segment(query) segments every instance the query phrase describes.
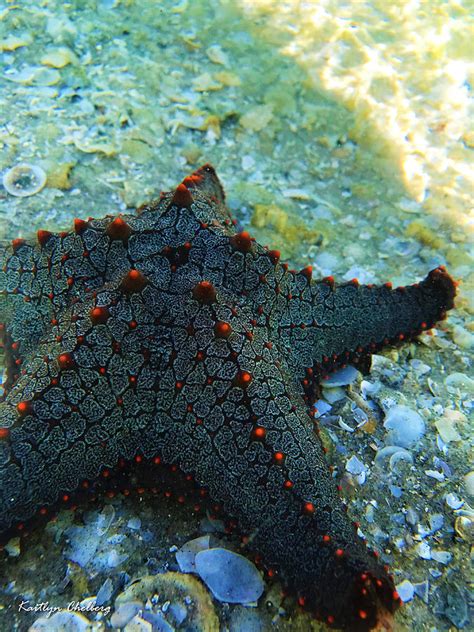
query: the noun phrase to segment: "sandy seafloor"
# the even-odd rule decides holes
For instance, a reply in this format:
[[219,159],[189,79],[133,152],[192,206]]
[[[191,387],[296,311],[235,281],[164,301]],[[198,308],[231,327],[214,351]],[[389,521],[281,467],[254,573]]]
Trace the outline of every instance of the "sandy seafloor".
[[[356,380],[322,420],[336,476],[342,481],[350,512],[369,541],[389,564],[405,596],[415,593],[396,616],[395,630],[433,631],[468,629],[468,569],[471,552],[473,487],[470,436],[472,396],[473,297],[472,238],[472,92],[474,77],[472,1],[295,1],[129,1],[18,2],[0,3],[0,172],[24,162],[41,167],[47,175],[46,187],[31,197],[14,197],[0,186],[0,238],[29,237],[38,229],[65,230],[74,218],[130,210],[176,184],[204,161],[212,162],[225,186],[233,216],[261,242],[280,250],[293,266],[313,265],[315,276],[335,275],[336,279],[402,285],[422,279],[431,268],[443,263],[460,283],[457,308],[433,335],[377,357],[371,375]],[[21,545],[13,541],[0,569],[0,630],[27,630],[39,615],[17,611],[20,599],[60,606],[96,595],[105,581],[110,606],[130,578],[177,569],[173,548],[204,532],[202,522],[188,508],[147,497],[97,501],[90,514],[61,512],[56,521]],[[279,585],[265,578],[266,592],[255,609],[213,602],[223,630],[322,630],[289,601],[281,604]],[[419,412],[426,424],[425,434],[408,450],[413,461],[373,463],[376,454],[386,443],[383,410],[395,402]],[[76,543],[82,527],[102,521],[93,557],[82,566],[70,561],[71,537]],[[78,618],[67,629],[110,629],[110,617],[89,615],[90,627]],[[368,401],[373,403],[375,420],[354,433],[355,416]],[[355,454],[365,466],[365,482],[347,471],[347,461]],[[176,599],[175,589],[161,587],[163,601]],[[210,611],[200,629],[217,629]],[[188,617],[178,630],[194,629]]]

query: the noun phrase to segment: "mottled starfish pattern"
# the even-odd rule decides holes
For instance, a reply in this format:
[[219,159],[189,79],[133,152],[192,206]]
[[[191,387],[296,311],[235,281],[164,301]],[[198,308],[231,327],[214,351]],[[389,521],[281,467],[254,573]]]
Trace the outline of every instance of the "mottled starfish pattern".
[[17,239],[2,253],[0,265],[0,320],[7,361],[6,395],[0,406],[0,532],[6,537],[25,531],[34,515],[49,515],[56,505],[70,502],[77,492],[122,469],[127,462],[147,463],[147,476],[158,481],[163,462],[207,489],[209,496],[236,520],[266,564],[298,598],[300,604],[333,627],[368,631],[400,605],[391,577],[361,540],[346,513],[325,460],[311,408],[321,376],[350,361],[366,368],[371,351],[412,337],[432,327],[453,305],[455,285],[443,267],[432,271],[423,282],[404,288],[361,286],[355,281],[336,286],[332,277],[313,282],[310,266],[297,273],[279,262],[279,253],[259,246],[247,232],[238,232],[225,206],[223,189],[212,167],[207,164],[159,199],[138,209],[137,214],[75,221],[73,232],[54,234],[40,230],[34,243]]

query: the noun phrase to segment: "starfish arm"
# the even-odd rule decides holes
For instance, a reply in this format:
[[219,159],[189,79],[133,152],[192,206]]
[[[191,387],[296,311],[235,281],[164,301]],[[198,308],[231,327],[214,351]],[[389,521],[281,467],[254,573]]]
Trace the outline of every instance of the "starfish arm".
[[[324,461],[323,450],[302,398],[302,388],[294,381],[278,347],[269,341],[267,328],[252,324],[251,314],[221,300],[218,295],[216,302],[196,309],[196,301],[190,301],[176,317],[175,340],[180,340],[171,369],[175,390],[172,406],[166,410],[167,397],[157,404],[162,408],[161,419],[171,419],[163,436],[162,455],[165,461],[175,463],[198,482],[207,486],[212,499],[220,504],[228,515],[236,517],[243,529],[249,531],[252,547],[261,552],[266,563],[280,573],[285,583],[293,588],[318,615],[334,617],[341,624],[361,623],[358,608],[363,610],[372,626],[382,608],[394,610],[393,583],[357,537],[355,528],[346,515],[330,473]],[[144,445],[148,445],[163,427],[161,423],[143,436]],[[169,388],[171,382],[166,373],[161,379]],[[361,592],[366,582],[366,596]]]
[[293,296],[280,320],[280,334],[283,342],[289,350],[296,373],[302,379],[308,371],[317,377],[347,362],[362,363],[376,350],[411,338],[430,328],[445,317],[446,311],[453,308],[457,285],[442,267],[430,272],[422,282],[409,286],[392,289],[390,284],[379,286],[359,286],[356,281],[336,286],[332,279],[318,282],[311,282],[301,274],[295,276]]

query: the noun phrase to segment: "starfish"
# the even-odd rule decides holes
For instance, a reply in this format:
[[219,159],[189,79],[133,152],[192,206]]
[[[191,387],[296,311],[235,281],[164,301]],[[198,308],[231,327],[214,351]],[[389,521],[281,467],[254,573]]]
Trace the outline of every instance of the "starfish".
[[152,484],[175,475],[177,489],[200,487],[250,534],[249,545],[260,553],[265,563],[298,598],[300,604],[333,627],[367,631],[389,619],[400,603],[391,577],[358,535],[346,512],[325,459],[312,409],[320,379],[349,361],[367,370],[371,353],[386,345],[397,344],[433,327],[453,306],[455,284],[444,268],[436,268],[420,283],[406,287],[359,285],[356,280],[339,285],[331,277],[315,282],[309,266],[296,273],[279,261],[279,252],[262,247],[245,231],[239,232],[225,205],[225,194],[213,168],[205,164],[172,191],[139,208],[136,214],[74,221],[74,231],[54,234],[40,229],[34,242],[15,239],[0,256],[0,320],[7,365],[6,393],[0,408],[0,531],[4,539],[26,531],[36,516],[49,517],[58,505],[70,505],[92,488],[95,492],[109,480],[117,481],[114,488],[127,492],[129,464],[134,464]]

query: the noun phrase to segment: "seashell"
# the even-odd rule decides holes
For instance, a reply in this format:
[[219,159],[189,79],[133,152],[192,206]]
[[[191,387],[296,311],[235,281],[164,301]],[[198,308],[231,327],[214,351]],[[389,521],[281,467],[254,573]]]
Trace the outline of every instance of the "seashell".
[[9,194],[18,197],[26,197],[34,195],[43,189],[46,183],[46,174],[40,167],[24,163],[15,166],[4,173],[2,181],[4,187]]

